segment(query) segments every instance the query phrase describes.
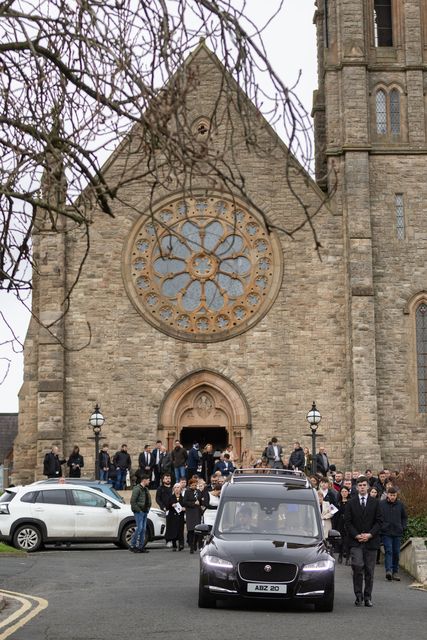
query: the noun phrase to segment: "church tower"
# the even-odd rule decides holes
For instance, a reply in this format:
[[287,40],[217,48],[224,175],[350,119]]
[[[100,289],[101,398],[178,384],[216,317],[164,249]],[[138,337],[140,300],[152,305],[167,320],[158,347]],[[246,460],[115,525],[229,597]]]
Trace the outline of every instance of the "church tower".
[[[67,189],[62,152],[49,142],[45,150],[42,177],[40,187],[40,199],[44,206],[37,209],[32,227],[33,259],[32,300],[32,316],[24,345],[25,360],[24,367],[24,382],[19,392],[20,406],[18,435],[14,444],[14,472],[21,482],[33,482],[35,469],[42,470],[44,453],[57,443],[62,454],[64,441],[64,377],[65,353],[64,314],[66,310],[65,265],[65,220],[58,212],[64,209]],[[58,121],[52,128],[51,136],[54,141],[57,135]]]
[[315,95],[313,111],[317,144],[316,177],[319,185],[331,194],[333,206],[342,217],[347,286],[348,422],[352,432],[351,457],[354,465],[368,464],[375,466],[395,457],[397,447],[402,461],[422,456],[425,450],[427,363],[427,298],[427,181],[426,111],[427,63],[427,3],[423,0],[318,0],[315,20],[317,25],[319,88]]

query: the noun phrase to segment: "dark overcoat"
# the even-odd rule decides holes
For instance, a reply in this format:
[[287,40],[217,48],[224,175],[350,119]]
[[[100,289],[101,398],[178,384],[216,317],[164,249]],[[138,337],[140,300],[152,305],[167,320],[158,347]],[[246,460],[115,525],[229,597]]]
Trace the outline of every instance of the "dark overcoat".
[[168,510],[166,518],[166,528],[165,537],[166,541],[178,540],[183,540],[184,536],[184,526],[185,510],[178,513],[172,505],[178,502],[183,508],[183,499],[180,495],[178,499],[175,495],[172,495],[167,498],[166,505]]
[[[183,504],[186,510],[186,521],[187,531],[193,531],[196,525],[201,524],[202,513],[201,500],[202,496],[200,491],[191,488],[187,488],[184,495]],[[195,505],[196,501],[198,501],[200,505]]]

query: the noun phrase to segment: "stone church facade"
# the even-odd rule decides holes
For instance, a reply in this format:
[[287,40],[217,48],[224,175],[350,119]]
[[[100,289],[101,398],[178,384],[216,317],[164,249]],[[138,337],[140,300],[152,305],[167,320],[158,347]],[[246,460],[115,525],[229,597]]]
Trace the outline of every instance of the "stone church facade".
[[[145,444],[160,439],[170,447],[177,437],[189,446],[194,441],[261,451],[272,435],[277,435],[289,454],[295,439],[309,446],[305,416],[314,398],[323,417],[319,430],[332,461],[345,468],[402,464],[424,456],[427,421],[427,3],[422,0],[329,2],[318,0],[315,15],[318,37],[319,86],[314,97],[316,180],[303,172],[268,125],[259,119],[256,134],[264,154],[251,153],[250,145],[240,144],[246,134],[235,119],[231,160],[244,177],[251,204],[201,174],[188,190],[162,189],[150,208],[150,190],[143,181],[122,194],[124,205],[114,204],[115,218],[108,222],[94,209],[90,251],[66,314],[48,331],[32,320],[25,344],[25,377],[20,393],[19,433],[15,441],[14,481],[30,481],[41,475],[43,455],[55,441],[67,454],[78,443],[90,474],[95,464],[88,418],[97,402],[106,419],[102,432],[113,452],[125,441],[135,459]],[[76,232],[60,234],[42,228],[33,238],[41,271],[34,277],[34,313],[49,325],[61,316],[64,296],[72,283],[84,249],[84,238]],[[208,126],[222,77],[222,66],[202,44],[187,63],[200,77],[189,107],[196,134],[201,123]],[[295,194],[315,216],[315,226],[321,245],[321,260],[314,249],[312,232],[304,225],[294,239],[265,227],[262,211],[271,226],[291,228],[304,221],[304,214]],[[105,169],[113,177],[126,167],[126,151],[119,148]],[[224,141],[229,134],[225,124],[218,123],[216,136]],[[130,150],[142,165],[145,159],[136,142]],[[287,181],[286,166],[292,177],[292,191]]]

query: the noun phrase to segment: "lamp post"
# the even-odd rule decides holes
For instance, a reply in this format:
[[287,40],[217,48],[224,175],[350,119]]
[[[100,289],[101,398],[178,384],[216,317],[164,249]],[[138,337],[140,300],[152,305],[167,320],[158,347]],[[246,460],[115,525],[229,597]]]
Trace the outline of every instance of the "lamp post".
[[93,438],[95,441],[95,479],[99,480],[99,443],[101,435],[101,430],[106,418],[101,413],[97,402],[95,406],[94,411],[90,417],[89,423],[92,427],[94,435]]
[[311,430],[311,434],[307,434],[312,437],[312,474],[315,474],[317,470],[316,451],[316,442],[317,432],[317,428],[321,420],[321,413],[317,410],[315,401],[313,401],[311,410],[307,414],[306,418],[310,426]]

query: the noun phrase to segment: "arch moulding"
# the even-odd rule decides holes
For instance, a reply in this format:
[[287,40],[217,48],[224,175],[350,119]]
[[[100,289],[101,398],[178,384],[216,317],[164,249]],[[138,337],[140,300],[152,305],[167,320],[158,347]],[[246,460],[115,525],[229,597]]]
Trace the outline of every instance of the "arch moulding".
[[168,443],[169,447],[178,435],[181,428],[186,425],[196,424],[200,426],[218,425],[223,426],[227,429],[230,438],[239,456],[242,445],[242,441],[246,441],[251,427],[250,412],[246,399],[238,387],[232,382],[221,374],[207,370],[198,370],[187,375],[172,386],[166,393],[159,410],[158,430],[159,438],[163,437]]

